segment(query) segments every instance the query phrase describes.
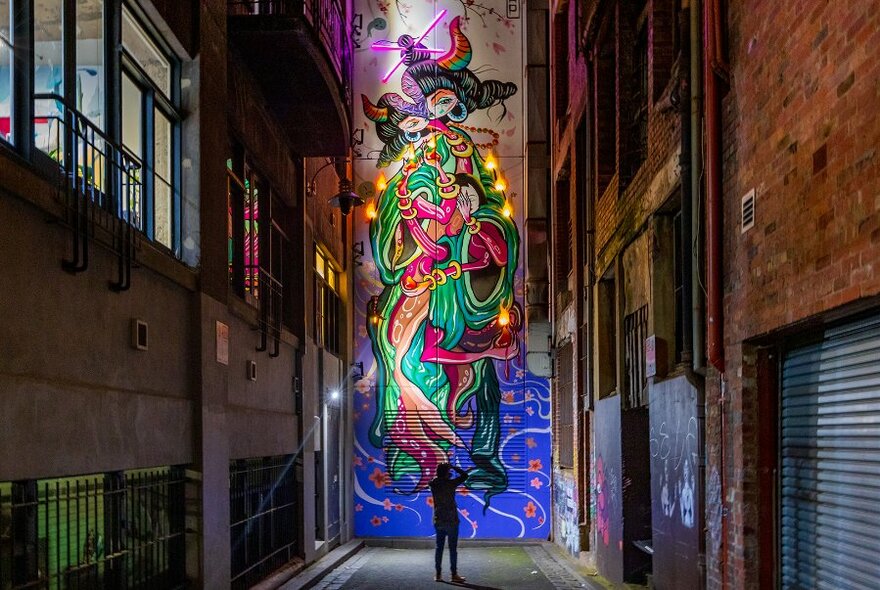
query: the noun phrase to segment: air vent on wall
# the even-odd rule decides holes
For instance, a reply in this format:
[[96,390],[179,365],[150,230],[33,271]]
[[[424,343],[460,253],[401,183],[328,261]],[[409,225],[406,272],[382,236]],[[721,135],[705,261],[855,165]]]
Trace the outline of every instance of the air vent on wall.
[[751,189],[742,199],[741,204],[741,210],[742,222],[741,233],[744,233],[753,227],[755,223],[755,189]]
[[131,346],[137,350],[148,350],[148,325],[145,321],[138,319],[132,319],[131,324]]

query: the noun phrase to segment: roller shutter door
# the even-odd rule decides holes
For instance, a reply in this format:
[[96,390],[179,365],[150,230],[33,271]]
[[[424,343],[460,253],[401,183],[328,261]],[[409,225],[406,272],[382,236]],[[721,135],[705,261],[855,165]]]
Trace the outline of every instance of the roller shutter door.
[[880,315],[868,319],[827,330],[820,342],[790,351],[784,358],[782,383],[781,490],[781,565],[782,587],[786,589],[831,589],[835,590],[880,588]]

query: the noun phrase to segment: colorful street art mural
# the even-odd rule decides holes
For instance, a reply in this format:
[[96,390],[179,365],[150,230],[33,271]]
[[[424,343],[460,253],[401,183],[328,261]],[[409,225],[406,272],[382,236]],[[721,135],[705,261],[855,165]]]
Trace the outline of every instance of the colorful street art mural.
[[438,464],[449,460],[471,472],[458,494],[463,537],[547,537],[550,529],[550,396],[547,382],[530,374],[525,366],[522,246],[523,176],[522,28],[518,10],[506,15],[477,3],[391,3],[386,0],[366,0],[355,5],[356,21],[369,24],[356,32],[355,91],[362,103],[355,115],[356,136],[363,132],[363,143],[355,147],[356,187],[367,203],[356,223],[356,240],[366,244],[363,262],[356,270],[356,356],[366,370],[354,393],[356,534],[363,536],[418,536],[433,534],[431,498],[428,486]]

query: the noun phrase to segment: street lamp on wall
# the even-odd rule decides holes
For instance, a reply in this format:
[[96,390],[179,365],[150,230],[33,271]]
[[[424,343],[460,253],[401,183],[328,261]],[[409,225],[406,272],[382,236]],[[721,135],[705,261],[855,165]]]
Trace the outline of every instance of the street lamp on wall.
[[[343,216],[347,216],[353,208],[363,205],[364,203],[363,199],[353,191],[353,184],[349,178],[342,176],[339,180],[337,193],[328,199],[330,206],[340,209]],[[317,189],[315,181],[319,173],[328,166],[336,164],[337,160],[332,160],[317,169],[307,185],[307,195],[312,196],[317,195]]]

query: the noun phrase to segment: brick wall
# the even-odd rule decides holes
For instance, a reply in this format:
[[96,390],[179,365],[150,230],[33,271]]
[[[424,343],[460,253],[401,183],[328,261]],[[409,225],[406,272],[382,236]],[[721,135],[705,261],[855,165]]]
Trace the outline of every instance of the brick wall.
[[[756,588],[759,569],[771,566],[772,556],[758,554],[758,538],[765,523],[758,523],[757,457],[759,445],[755,351],[748,341],[845,305],[880,293],[880,127],[875,119],[880,95],[880,61],[874,49],[880,42],[880,12],[871,0],[836,3],[808,3],[787,1],[730,3],[728,17],[731,88],[723,103],[724,326],[727,372],[723,377],[710,371],[707,381],[707,525],[708,588],[722,588],[722,571],[726,571],[727,588]],[[740,233],[740,200],[752,187],[757,191],[756,226],[745,234]],[[720,500],[730,499],[726,543],[721,542]],[[722,377],[726,393],[723,456],[719,399]]]

